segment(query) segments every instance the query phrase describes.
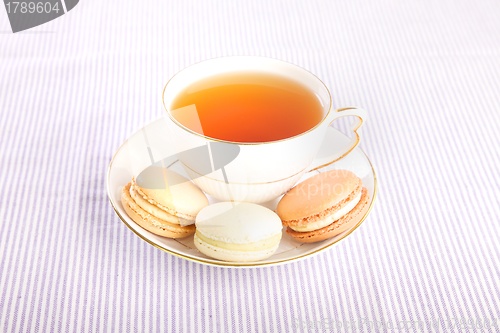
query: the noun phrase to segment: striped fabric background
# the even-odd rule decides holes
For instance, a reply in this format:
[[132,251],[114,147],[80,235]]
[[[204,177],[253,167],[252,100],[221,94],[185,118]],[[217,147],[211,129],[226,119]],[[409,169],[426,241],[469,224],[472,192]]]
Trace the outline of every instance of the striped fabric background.
[[[375,332],[500,331],[500,134],[500,2],[493,0],[465,1],[367,1],[190,0],[184,1],[108,1],[82,0],[71,12],[53,21],[22,33],[12,34],[4,10],[0,11],[0,332],[315,332],[358,331]],[[274,57],[300,65],[318,75],[332,89],[335,107],[358,105],[370,110],[370,118],[363,130],[362,147],[375,166],[379,180],[378,199],[370,216],[358,231],[337,246],[312,258],[282,266],[253,269],[211,268],[166,254],[143,242],[121,223],[106,198],[105,179],[108,164],[117,147],[133,132],[162,115],[161,92],[168,79],[179,70],[200,60],[225,55],[258,55]]]

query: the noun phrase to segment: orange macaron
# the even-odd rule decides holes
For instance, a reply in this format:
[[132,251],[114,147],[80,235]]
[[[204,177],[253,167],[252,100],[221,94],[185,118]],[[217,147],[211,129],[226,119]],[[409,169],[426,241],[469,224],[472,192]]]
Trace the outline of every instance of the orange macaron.
[[316,175],[300,183],[286,193],[278,203],[276,211],[282,221],[283,225],[287,227],[286,232],[297,241],[308,243],[316,242],[331,238],[353,227],[363,215],[368,207],[368,196],[367,189],[363,187],[361,179],[349,170],[331,170]]

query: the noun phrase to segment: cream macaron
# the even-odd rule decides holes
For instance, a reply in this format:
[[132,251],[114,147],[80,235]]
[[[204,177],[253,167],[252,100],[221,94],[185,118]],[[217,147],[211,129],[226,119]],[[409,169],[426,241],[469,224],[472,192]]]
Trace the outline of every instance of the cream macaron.
[[300,183],[286,193],[278,203],[276,210],[282,221],[283,225],[287,227],[286,233],[298,241],[306,243],[316,242],[331,238],[349,229],[358,222],[368,205],[368,196],[366,188],[363,188],[361,179],[348,170],[332,170],[314,176]]
[[219,202],[203,208],[196,217],[196,232],[194,236],[194,243],[198,250],[207,256],[224,261],[239,262],[248,262],[262,260],[271,256],[278,248],[282,235],[282,226],[280,218],[272,210],[256,204],[243,202]]
[[208,199],[202,191],[186,178],[166,168],[151,166],[125,186],[122,191],[121,202],[126,212],[132,220],[145,229],[160,236],[172,238],[182,238],[194,234],[195,230],[195,217],[201,209],[208,205]]

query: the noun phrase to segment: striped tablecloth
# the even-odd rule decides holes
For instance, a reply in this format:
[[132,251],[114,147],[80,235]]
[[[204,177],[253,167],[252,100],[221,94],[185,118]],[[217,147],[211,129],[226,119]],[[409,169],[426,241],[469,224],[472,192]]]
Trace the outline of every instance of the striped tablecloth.
[[[0,332],[240,332],[365,331],[369,332],[500,331],[500,90],[500,2],[494,0],[462,1],[367,1],[188,0],[184,1],[109,1],[81,0],[73,10],[53,21],[13,35],[5,11],[0,7]],[[130,134],[163,114],[161,95],[164,84],[176,71],[201,60],[224,55],[263,55],[289,61],[316,73],[332,89],[335,107],[356,105],[365,107],[371,115],[363,130],[362,148],[371,159],[379,179],[379,194],[371,215],[351,237],[325,252],[298,262],[272,267],[240,269],[205,266],[167,254],[145,243],[122,224],[108,202],[105,188],[107,167],[114,152]]]

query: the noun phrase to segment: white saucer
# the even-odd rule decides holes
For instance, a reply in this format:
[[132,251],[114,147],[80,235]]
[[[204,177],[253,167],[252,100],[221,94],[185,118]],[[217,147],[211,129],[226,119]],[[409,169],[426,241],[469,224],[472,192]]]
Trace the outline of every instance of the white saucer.
[[[169,136],[169,124],[165,118],[160,118],[146,126],[128,138],[116,152],[109,166],[107,181],[107,189],[110,202],[121,221],[143,240],[164,251],[182,258],[200,263],[217,266],[248,267],[276,265],[301,259],[329,248],[353,233],[367,217],[372,208],[376,194],[377,182],[375,172],[368,158],[360,148],[356,148],[347,156],[341,160],[318,171],[322,172],[333,169],[346,169],[353,172],[362,179],[363,186],[367,188],[369,196],[369,207],[364,216],[350,229],[331,239],[311,244],[300,243],[294,240],[283,231],[283,236],[279,247],[275,254],[268,259],[256,262],[226,262],[209,258],[198,251],[194,245],[193,236],[176,240],[155,235],[143,229],[129,218],[123,208],[120,200],[122,187],[130,181],[133,176],[137,176],[144,169],[162,158],[176,154],[176,150],[165,143],[173,141]],[[333,128],[329,128],[325,142],[343,141],[349,140],[344,134]],[[320,151],[317,159],[322,159],[322,156],[329,156],[328,145],[324,144]],[[263,205],[274,210],[278,200]],[[182,169],[177,169],[172,164],[172,169],[182,173]],[[315,173],[305,174],[304,179]],[[213,198],[209,198],[211,203],[217,201]]]

